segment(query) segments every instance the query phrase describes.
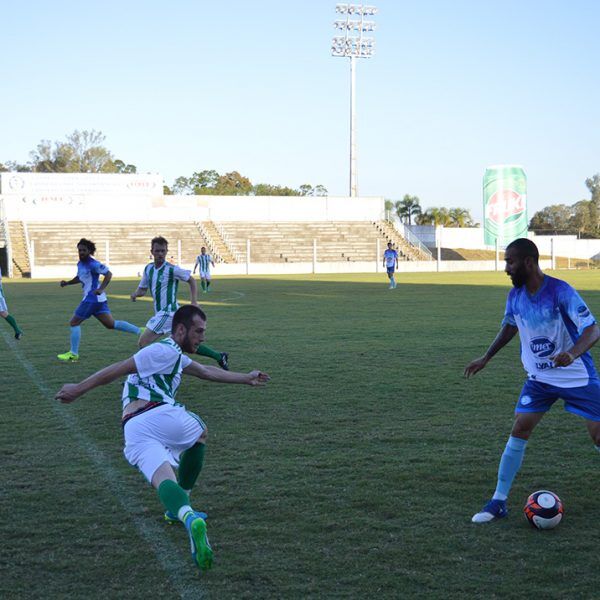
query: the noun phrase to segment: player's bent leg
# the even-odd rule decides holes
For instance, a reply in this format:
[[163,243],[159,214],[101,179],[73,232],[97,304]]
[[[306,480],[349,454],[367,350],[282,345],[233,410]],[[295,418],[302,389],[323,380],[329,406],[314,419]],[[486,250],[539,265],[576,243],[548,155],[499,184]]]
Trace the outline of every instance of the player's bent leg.
[[209,569],[212,565],[213,559],[213,552],[207,534],[206,522],[200,513],[195,512],[189,504],[189,498],[184,489],[174,481],[175,474],[170,464],[166,461],[156,471],[152,477],[152,484],[158,491],[160,500],[170,512],[178,515],[179,520],[184,523],[190,540],[192,556],[198,567],[203,570]]
[[96,319],[107,329],[115,329],[115,321],[111,313],[102,313],[95,315]]
[[597,449],[600,453],[600,421],[586,420],[586,424],[588,432],[593,441]]
[[219,366],[225,370],[229,370],[228,353],[224,352],[219,352],[204,344],[200,344],[196,349],[196,354],[203,356],[209,357],[216,361],[219,365]]
[[138,347],[142,348],[149,345],[161,336],[161,334],[157,333],[150,329],[146,327],[143,331],[138,341]]

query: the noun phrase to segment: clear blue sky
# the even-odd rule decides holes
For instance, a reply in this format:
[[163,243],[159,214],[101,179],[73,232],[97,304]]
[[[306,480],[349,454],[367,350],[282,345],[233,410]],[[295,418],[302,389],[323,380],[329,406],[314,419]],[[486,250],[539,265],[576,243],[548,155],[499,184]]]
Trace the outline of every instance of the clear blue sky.
[[[0,160],[25,161],[41,139],[59,140],[75,129],[96,129],[106,134],[106,146],[120,159],[136,164],[140,172],[160,172],[170,185],[175,177],[199,170],[239,171],[253,181],[294,186],[323,183],[334,196],[348,194],[349,60],[330,56],[336,2],[327,0],[280,1],[130,0],[54,1],[36,0],[25,3],[10,2],[2,7]],[[423,206],[464,206],[481,220],[481,179],[486,164],[522,163],[529,179],[529,214],[551,203],[572,203],[589,196],[583,180],[600,171],[600,34],[600,3],[595,0],[504,0],[424,0],[410,2],[379,0],[375,58],[358,61],[357,76],[359,194],[399,199],[406,193],[419,196]]]

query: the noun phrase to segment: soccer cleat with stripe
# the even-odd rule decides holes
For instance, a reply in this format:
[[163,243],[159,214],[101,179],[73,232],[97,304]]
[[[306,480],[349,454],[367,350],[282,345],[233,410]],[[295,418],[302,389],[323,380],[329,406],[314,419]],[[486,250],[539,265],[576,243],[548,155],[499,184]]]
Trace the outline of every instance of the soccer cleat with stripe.
[[[179,522],[179,518],[174,514],[171,511],[167,510],[164,514],[164,518],[165,522],[169,524],[173,524]],[[208,515],[204,512],[195,511],[198,516],[205,520],[208,518]]]
[[229,371],[228,354],[229,353],[223,352],[222,351],[220,360],[218,361],[218,365],[224,370]]
[[16,340],[20,340],[23,336],[23,330],[22,332],[21,330],[16,333],[15,333],[14,337]]
[[206,531],[206,523],[204,519],[198,516],[198,513],[191,511],[185,515],[185,525],[190,539],[192,556],[198,567],[202,570],[206,570],[211,568],[213,560],[213,552],[208,539]]
[[496,500],[492,499],[483,507],[482,511],[475,514],[472,518],[472,523],[484,523],[506,517],[508,513],[508,510],[506,506],[506,500]]
[[57,357],[60,361],[67,362],[77,362],[79,358],[79,355],[75,354],[70,351],[66,352],[67,353],[57,355]]

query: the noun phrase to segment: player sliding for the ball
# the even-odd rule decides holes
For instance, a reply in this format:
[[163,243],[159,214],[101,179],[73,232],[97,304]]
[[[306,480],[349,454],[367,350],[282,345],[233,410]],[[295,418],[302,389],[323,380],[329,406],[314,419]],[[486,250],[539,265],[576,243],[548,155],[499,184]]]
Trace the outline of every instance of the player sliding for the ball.
[[[55,397],[63,403],[70,403],[96,387],[107,384],[128,374],[122,393],[123,412],[122,417],[125,442],[124,455],[131,464],[137,467],[157,491],[160,499],[166,509],[165,517],[167,521],[179,520],[184,524],[190,538],[193,558],[200,569],[208,569],[212,566],[213,554],[206,532],[206,514],[197,512],[192,508],[189,496],[203,466],[207,429],[200,418],[175,401],[175,396],[181,380],[181,373],[216,382],[247,384],[253,386],[265,385],[270,379],[269,375],[257,370],[245,374],[226,371],[220,368],[203,365],[192,360],[182,352],[194,353],[199,344],[203,342],[206,328],[206,315],[198,306],[188,305],[178,309],[173,316],[171,337],[144,348],[128,359],[111,365],[95,373],[77,384],[65,384]],[[178,467],[177,476],[173,467]]]
[[539,252],[534,243],[522,237],[508,245],[505,252],[506,272],[510,277],[514,286],[508,296],[502,328],[485,354],[467,365],[464,374],[467,378],[482,370],[494,355],[519,332],[521,347],[521,358],[528,377],[523,387],[515,409],[515,421],[499,465],[497,486],[492,498],[471,520],[476,523],[488,522],[507,515],[506,501],[514,479],[521,466],[527,442],[533,430],[556,400],[563,399],[566,410],[586,419],[587,429],[600,452],[600,381],[588,350],[600,339],[600,331],[592,314],[577,292],[566,282],[543,274],[538,264]]

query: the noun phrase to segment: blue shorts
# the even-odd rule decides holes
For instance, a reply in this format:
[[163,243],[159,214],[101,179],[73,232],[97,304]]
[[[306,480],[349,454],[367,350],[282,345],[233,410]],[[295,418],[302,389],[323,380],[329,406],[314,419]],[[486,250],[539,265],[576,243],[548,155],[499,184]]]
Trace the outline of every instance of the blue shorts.
[[76,309],[74,315],[80,319],[85,320],[93,316],[97,316],[103,314],[110,314],[110,309],[109,309],[107,301],[100,302],[96,302],[82,301]]
[[391,267],[387,267],[387,274],[394,274],[395,271],[395,267],[393,266]]
[[547,412],[559,398],[563,400],[565,410],[593,421],[600,421],[600,379],[591,379],[588,385],[582,387],[566,388],[559,387],[537,381],[527,380],[523,387],[515,409],[515,413],[534,413]]

